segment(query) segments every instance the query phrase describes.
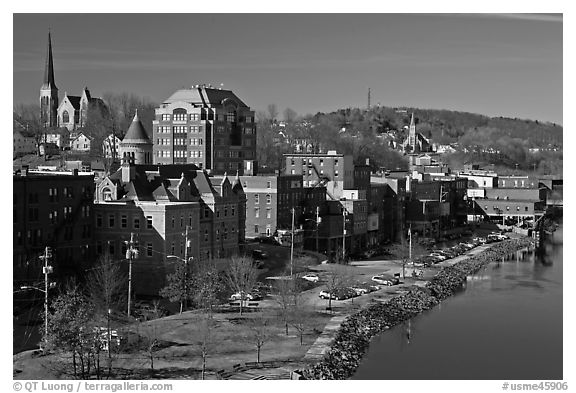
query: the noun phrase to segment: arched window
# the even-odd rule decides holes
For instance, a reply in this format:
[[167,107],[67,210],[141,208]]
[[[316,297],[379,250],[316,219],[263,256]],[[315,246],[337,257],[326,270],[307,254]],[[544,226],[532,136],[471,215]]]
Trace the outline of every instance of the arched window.
[[187,119],[187,112],[185,109],[181,108],[177,108],[173,110],[173,120],[176,121],[186,121]]
[[102,196],[104,201],[111,201],[112,199],[112,191],[108,188],[104,188],[102,191]]
[[69,115],[68,111],[65,110],[62,114],[62,122],[65,123],[69,123]]

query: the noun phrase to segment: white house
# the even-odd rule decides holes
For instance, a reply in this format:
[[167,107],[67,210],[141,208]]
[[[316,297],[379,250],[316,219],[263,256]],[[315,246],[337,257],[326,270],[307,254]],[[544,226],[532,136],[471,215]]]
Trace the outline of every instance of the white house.
[[111,134],[102,142],[102,147],[105,159],[106,158],[112,158],[112,149],[114,148],[116,153],[116,157],[119,157],[120,148],[120,144],[121,140],[116,136],[115,136]]
[[90,148],[91,142],[93,138],[84,134],[84,133],[80,132],[71,140],[70,145],[71,150],[76,151],[81,151],[86,152],[90,151]]

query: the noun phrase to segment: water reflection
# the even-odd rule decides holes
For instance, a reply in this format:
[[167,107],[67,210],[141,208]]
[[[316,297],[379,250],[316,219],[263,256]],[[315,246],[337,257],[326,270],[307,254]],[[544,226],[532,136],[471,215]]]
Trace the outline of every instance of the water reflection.
[[488,266],[468,278],[461,292],[430,311],[424,313],[373,339],[367,355],[352,379],[562,379],[562,233],[560,229],[546,246],[544,255],[538,255],[533,248],[515,252]]

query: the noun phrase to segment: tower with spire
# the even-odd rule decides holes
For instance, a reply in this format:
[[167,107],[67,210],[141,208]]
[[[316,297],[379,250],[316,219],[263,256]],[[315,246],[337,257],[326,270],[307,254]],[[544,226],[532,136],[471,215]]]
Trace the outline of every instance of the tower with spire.
[[120,144],[120,153],[123,161],[139,165],[144,164],[152,164],[153,160],[152,161],[153,144],[139,119],[137,109],[132,122],[123,139]]
[[48,38],[48,43],[45,67],[43,83],[40,90],[40,112],[41,124],[46,128],[57,127],[58,89],[55,84],[51,38],[51,34],[49,31]]
[[408,145],[410,148],[411,152],[415,152],[416,146],[416,129],[414,119],[414,113],[412,113],[411,118],[409,129],[408,140]]

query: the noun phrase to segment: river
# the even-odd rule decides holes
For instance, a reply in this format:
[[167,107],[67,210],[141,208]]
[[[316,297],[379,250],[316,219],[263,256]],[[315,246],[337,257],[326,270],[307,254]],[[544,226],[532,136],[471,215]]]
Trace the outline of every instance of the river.
[[469,379],[482,380],[492,379],[503,380],[521,379],[530,380],[547,380],[562,379],[563,373],[562,254],[562,227],[547,241],[545,255],[536,257],[533,251],[527,250],[512,254],[499,263],[493,263],[469,278],[464,289],[438,306],[373,338],[368,351],[352,379],[361,380],[389,379],[400,380],[446,379],[451,380]]

